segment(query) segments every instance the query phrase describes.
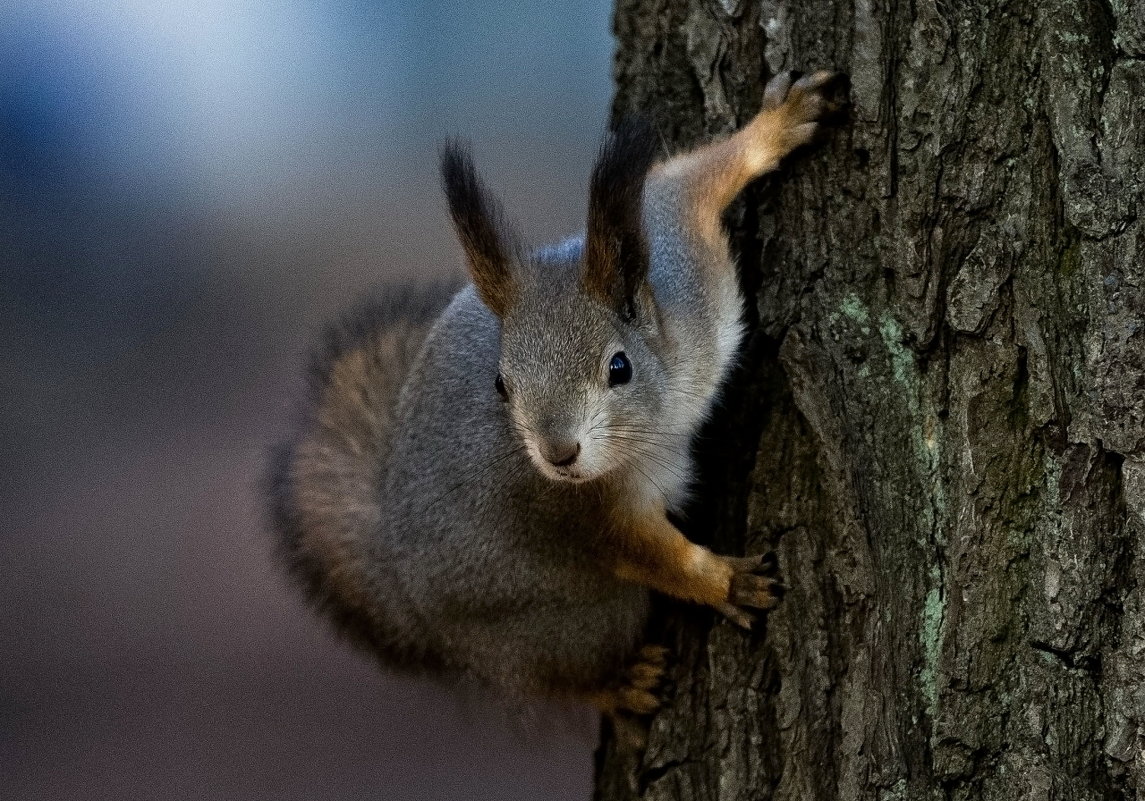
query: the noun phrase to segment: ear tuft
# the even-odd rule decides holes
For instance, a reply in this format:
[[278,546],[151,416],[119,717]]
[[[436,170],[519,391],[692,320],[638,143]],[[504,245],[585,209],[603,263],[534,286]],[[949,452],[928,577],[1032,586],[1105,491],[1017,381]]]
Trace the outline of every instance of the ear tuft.
[[513,273],[513,259],[519,257],[519,238],[505,220],[501,205],[485,188],[474,166],[468,145],[458,139],[450,139],[441,147],[440,164],[443,186],[454,225],[465,253],[471,277],[482,300],[489,309],[502,318],[508,313],[516,297],[516,283]]
[[583,282],[586,288],[625,316],[633,315],[635,298],[647,277],[649,262],[647,241],[643,231],[642,204],[644,181],[658,150],[657,141],[653,130],[646,122],[637,118],[623,118],[602,145],[591,179]]

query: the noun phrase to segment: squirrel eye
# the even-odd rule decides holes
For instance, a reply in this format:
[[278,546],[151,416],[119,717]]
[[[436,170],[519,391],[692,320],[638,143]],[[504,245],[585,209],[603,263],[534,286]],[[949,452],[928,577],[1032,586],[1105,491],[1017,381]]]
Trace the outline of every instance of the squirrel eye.
[[508,393],[501,374],[498,373],[495,380],[495,387],[504,402],[508,400]]
[[632,365],[624,352],[619,352],[613,355],[609,365],[609,386],[615,386],[625,384],[631,380],[632,374]]

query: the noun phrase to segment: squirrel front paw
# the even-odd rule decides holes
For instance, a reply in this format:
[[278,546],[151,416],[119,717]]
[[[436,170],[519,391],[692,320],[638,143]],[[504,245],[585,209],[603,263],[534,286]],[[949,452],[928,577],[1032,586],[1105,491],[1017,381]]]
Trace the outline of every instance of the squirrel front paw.
[[775,607],[783,597],[786,587],[780,582],[777,574],[778,562],[773,552],[741,558],[722,557],[731,570],[727,600],[715,607],[720,612],[738,625],[746,629],[751,628],[755,618],[747,609],[769,610]]
[[848,77],[839,72],[820,71],[801,77],[795,72],[781,73],[770,80],[764,89],[763,110],[757,119],[768,122],[767,129],[773,128],[776,114],[783,130],[784,150],[788,152],[812,141],[822,124],[840,116],[847,106],[846,94],[849,86]]

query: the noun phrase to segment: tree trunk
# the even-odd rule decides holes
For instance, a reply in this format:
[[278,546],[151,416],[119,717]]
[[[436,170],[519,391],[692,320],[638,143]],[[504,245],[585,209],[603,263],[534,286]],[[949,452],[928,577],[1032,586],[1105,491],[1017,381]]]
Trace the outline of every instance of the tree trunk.
[[775,548],[789,589],[785,602],[749,635],[703,611],[673,606],[664,623],[664,639],[675,651],[665,706],[652,723],[647,752],[632,761],[606,740],[598,757],[598,799],[886,799],[1130,799],[1145,788],[1145,221],[1145,5],[1137,0],[920,0],[916,2],[619,0],[616,110],[650,116],[670,149],[681,149],[744,124],[758,107],[765,77],[783,69],[836,68],[852,75],[853,121],[821,148],[745,195],[728,219],[739,253],[752,330],[739,371],[703,443],[704,484],[686,526],[694,538],[731,554]]

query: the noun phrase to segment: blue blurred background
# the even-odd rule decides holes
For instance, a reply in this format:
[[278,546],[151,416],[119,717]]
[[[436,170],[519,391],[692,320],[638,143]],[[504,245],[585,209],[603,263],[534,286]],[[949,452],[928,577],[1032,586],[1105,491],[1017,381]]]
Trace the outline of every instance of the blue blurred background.
[[589,797],[594,723],[538,708],[526,724],[449,690],[385,676],[337,640],[299,601],[271,558],[258,487],[266,447],[283,434],[304,355],[322,324],[371,286],[460,269],[437,184],[435,151],[446,134],[467,134],[489,180],[535,242],[549,241],[582,226],[588,175],[610,99],[610,3],[603,0],[474,4],[279,0],[4,0],[0,22],[0,612],[0,766],[4,797],[23,799],[580,799]]

